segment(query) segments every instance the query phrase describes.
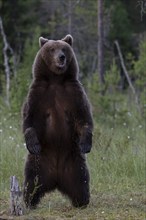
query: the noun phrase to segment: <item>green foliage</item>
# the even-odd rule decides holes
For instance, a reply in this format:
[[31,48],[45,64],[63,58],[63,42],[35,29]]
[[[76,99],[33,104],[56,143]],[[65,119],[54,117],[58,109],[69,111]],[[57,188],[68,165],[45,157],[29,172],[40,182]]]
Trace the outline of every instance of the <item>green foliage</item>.
[[[105,95],[101,94],[101,90],[99,88],[101,87],[99,83],[97,73],[94,76],[92,81],[88,83],[89,91],[89,95],[94,107],[94,111],[96,116],[97,116],[96,119],[97,121],[101,121],[105,123],[110,123],[112,127],[116,125],[114,124],[120,124],[126,120],[127,122],[127,115],[128,109],[124,93],[122,96],[120,89],[119,91],[118,85],[120,80],[120,74],[114,60],[113,59],[113,63],[110,68],[109,71],[106,72],[105,77],[105,83],[102,87],[102,90],[104,94]],[[124,106],[123,104],[121,105],[120,103],[124,103]]]
[[107,87],[111,90],[112,90],[113,93],[117,91],[116,90],[118,86],[120,79],[120,73],[117,66],[115,62],[115,60],[113,60],[113,62],[110,67],[109,69],[105,74],[105,81],[107,85]]
[[[36,34],[34,30],[38,29],[42,36],[53,39],[57,39],[62,38],[65,34],[70,33],[74,36],[74,49],[78,59],[80,68],[80,75],[84,81],[85,80],[91,79],[94,72],[96,72],[97,66],[97,45],[98,41],[97,36],[97,0],[79,0],[69,1],[64,0],[58,1],[51,0],[47,1],[33,0],[20,1],[22,0],[9,1],[1,0],[0,5],[1,15],[7,39],[14,51],[18,63],[17,70],[18,72],[16,78],[11,73],[12,85],[11,91],[13,91],[10,97],[15,99],[10,102],[15,105],[20,100],[21,104],[28,87],[30,75],[32,58],[29,59],[30,54],[34,49],[30,46],[34,47],[33,43],[31,39],[35,39]],[[132,58],[136,56],[133,47],[130,45],[135,43],[131,37],[134,32],[132,31],[136,29],[135,24],[139,25],[137,22],[140,17],[140,8],[136,7],[136,3],[130,0],[128,4],[125,0],[105,0],[104,3],[104,19],[105,45],[110,47],[106,47],[104,60],[105,66],[105,70],[109,69],[114,56],[113,51],[113,41],[118,38],[124,57],[131,53]],[[0,92],[4,97],[5,82],[5,78],[3,62],[3,55],[1,52],[0,59]],[[133,70],[133,66],[130,66],[132,62],[128,60],[125,65],[129,67],[131,74]],[[119,85],[112,85],[112,79],[110,79],[110,89],[116,89]],[[1,40],[0,43],[0,49],[2,52],[3,45]],[[107,82],[111,76],[110,74],[106,74]],[[19,91],[15,92],[17,87],[20,85]],[[23,87],[21,82],[23,76],[24,82]],[[140,77],[136,77],[137,83],[138,83]],[[132,9],[134,9],[135,14],[132,14]],[[134,67],[139,71],[140,67]],[[19,97],[18,99],[17,93],[19,93]],[[11,64],[10,55],[9,60]]]
[[134,75],[136,78],[136,84],[139,88],[140,89],[144,88],[142,89],[144,89],[146,85],[146,37],[140,44],[140,53],[139,58],[138,60],[134,62]]
[[37,52],[39,49],[39,43],[40,31],[38,28],[35,32],[33,39],[28,39],[26,42],[24,51],[23,62],[21,62],[21,63],[18,70],[16,78],[13,78],[11,88],[11,106],[14,112],[20,110],[21,107],[27,94],[28,90],[32,77],[32,65]]
[[9,1],[1,0],[0,11],[1,17],[2,15],[4,29],[9,43],[15,52],[21,56],[20,51],[23,52],[23,50],[26,38],[32,36],[34,31],[36,27],[36,24],[38,20],[37,8],[39,5],[40,1],[38,0],[37,1],[33,0],[27,0],[23,1],[19,0]]
[[145,38],[141,41],[140,45],[139,52],[140,53],[139,58],[138,60],[134,62],[134,73],[133,75],[135,79],[135,84],[137,91],[139,95],[139,99],[144,118],[146,119],[146,38]]
[[126,52],[128,48],[129,50],[129,45],[132,31],[131,24],[128,15],[127,11],[124,5],[121,1],[117,1],[112,5],[111,6],[111,27],[109,36],[112,41],[117,40],[119,40],[120,44],[121,44],[123,49],[124,49]]

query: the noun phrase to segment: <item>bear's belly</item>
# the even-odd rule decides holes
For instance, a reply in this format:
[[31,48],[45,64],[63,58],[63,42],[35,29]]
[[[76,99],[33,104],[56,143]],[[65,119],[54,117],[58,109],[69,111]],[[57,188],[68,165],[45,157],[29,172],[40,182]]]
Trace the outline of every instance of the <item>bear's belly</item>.
[[46,138],[47,142],[57,144],[57,145],[60,144],[66,143],[66,144],[70,142],[71,134],[71,126],[67,117],[65,113],[66,112],[61,111],[57,111],[56,109],[52,110],[48,110],[47,112],[46,121]]

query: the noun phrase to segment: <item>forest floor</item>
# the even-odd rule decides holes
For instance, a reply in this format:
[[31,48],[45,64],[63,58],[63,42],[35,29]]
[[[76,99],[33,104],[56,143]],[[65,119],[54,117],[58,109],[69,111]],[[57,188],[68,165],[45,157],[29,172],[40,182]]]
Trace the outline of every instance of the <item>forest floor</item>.
[[128,113],[127,120],[120,117],[120,121],[114,126],[102,123],[94,123],[94,127],[93,148],[90,154],[87,155],[87,159],[90,175],[90,190],[91,194],[90,203],[87,208],[83,209],[74,208],[68,199],[56,191],[44,197],[36,210],[26,210],[23,216],[18,217],[10,215],[10,176],[15,175],[17,176],[21,186],[24,178],[23,173],[27,153],[21,131],[20,126],[21,125],[20,116],[13,114],[4,114],[8,116],[5,118],[3,113],[0,115],[1,119],[0,126],[0,220],[5,220],[9,219],[14,220],[20,219],[21,220],[146,220],[146,167],[146,150],[145,145],[146,141],[145,128],[145,122],[140,120],[136,121],[134,115]]
[[146,220],[146,200],[144,197],[144,191],[140,188],[132,192],[129,192],[118,195],[115,193],[104,193],[100,192],[96,194],[91,193],[91,200],[89,206],[85,209],[77,209],[72,207],[67,199],[57,192],[51,193],[48,197],[48,195],[43,199],[41,203],[36,210],[26,211],[24,215],[19,217],[10,216],[9,211],[9,202],[7,198],[6,200],[2,199],[0,201],[0,219],[9,219],[13,220],[17,219],[24,220],[78,220]]

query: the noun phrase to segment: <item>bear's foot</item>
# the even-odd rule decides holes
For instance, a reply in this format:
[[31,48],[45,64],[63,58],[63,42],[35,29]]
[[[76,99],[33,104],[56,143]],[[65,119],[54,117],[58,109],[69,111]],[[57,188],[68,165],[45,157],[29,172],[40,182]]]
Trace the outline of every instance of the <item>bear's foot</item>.
[[72,201],[73,206],[76,208],[82,208],[83,209],[87,207],[89,203],[89,199],[80,201],[76,200]]

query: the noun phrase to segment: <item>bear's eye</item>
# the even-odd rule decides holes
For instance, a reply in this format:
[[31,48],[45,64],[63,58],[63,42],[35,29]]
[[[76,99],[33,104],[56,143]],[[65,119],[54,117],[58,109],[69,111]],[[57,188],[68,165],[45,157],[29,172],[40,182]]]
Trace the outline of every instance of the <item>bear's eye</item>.
[[50,52],[54,52],[55,49],[54,48],[50,48]]
[[62,51],[65,52],[66,50],[66,48],[62,48]]

